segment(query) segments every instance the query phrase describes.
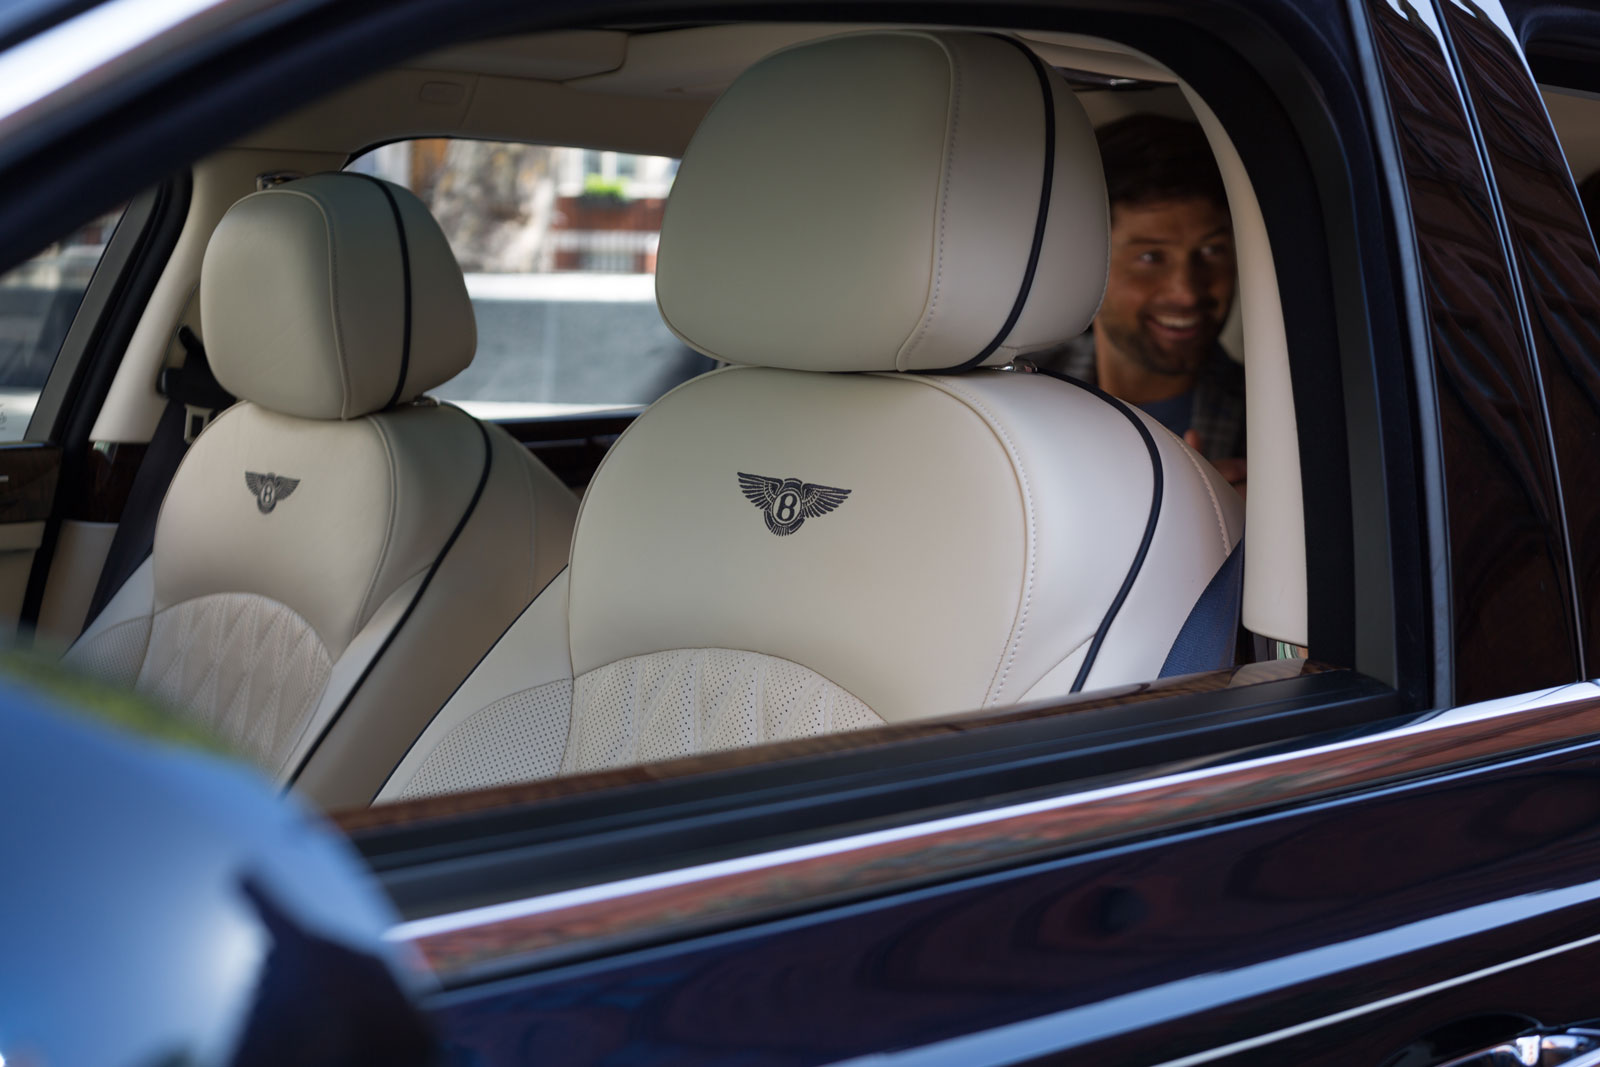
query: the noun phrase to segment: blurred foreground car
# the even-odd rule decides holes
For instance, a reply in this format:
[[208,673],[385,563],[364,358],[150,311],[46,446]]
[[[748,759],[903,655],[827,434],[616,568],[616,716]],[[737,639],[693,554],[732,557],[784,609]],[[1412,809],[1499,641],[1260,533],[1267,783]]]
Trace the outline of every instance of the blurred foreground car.
[[[41,650],[89,659],[231,739],[279,785],[331,814],[400,915],[382,936],[433,972],[410,989],[451,1063],[519,1063],[1583,1063],[1600,1051],[1600,694],[1588,667],[1600,647],[1600,261],[1576,186],[1600,168],[1600,12],[1521,0],[948,4],[578,3],[115,0],[17,5],[0,15],[0,332],[27,429],[0,450],[0,607]],[[1112,421],[1155,465],[1059,512],[1035,501],[1126,456],[1088,445],[1024,464],[1017,431],[1056,434],[1065,406],[994,415],[990,399],[1078,395],[1029,371],[1024,333],[1096,287],[1104,245],[1088,126],[1147,111],[1199,121],[1224,174],[1238,252],[1240,317],[1228,344],[1247,375],[1250,479],[1242,549],[1232,500],[1210,497],[1222,554],[1242,553],[1242,607],[1222,606],[1225,668],[1184,656],[1216,560],[1150,590],[1136,583],[1165,505],[1217,483],[1132,412]],[[114,859],[93,743],[19,711],[7,834],[25,922],[121,975],[134,933],[104,908],[87,930],[75,894],[124,862],[152,887],[194,885],[151,854]],[[436,486],[400,505],[364,504],[320,540],[282,537],[321,490],[302,468],[246,464],[160,516],[162,497],[237,425],[443,423],[425,390],[481,419],[484,467],[450,440],[416,451]],[[163,595],[161,537],[188,534],[170,573],[244,546],[226,626]],[[889,420],[913,405],[861,397],[924,381],[978,413],[943,436],[896,433],[861,448],[846,414]],[[207,890],[259,926],[299,899],[301,860],[266,851]],[[357,573],[343,536],[390,505],[382,540],[438,542],[402,574]],[[537,488],[540,527],[502,537],[533,508],[484,508],[492,468],[559,480],[586,501]],[[870,27],[885,65],[805,78],[818,41]],[[301,353],[354,350],[353,336],[381,355],[323,391],[302,387]],[[779,390],[661,437],[686,398],[780,380]],[[117,1020],[122,986],[91,993],[30,984],[39,1009]],[[342,1007],[321,964],[273,993],[361,1024],[373,1000]],[[903,305],[922,328],[868,355],[795,337],[858,339]],[[202,1047],[226,1063],[250,994],[226,992]],[[950,341],[944,313],[989,302],[960,360],[921,355]],[[753,366],[707,375],[644,407],[722,352],[723,325]],[[360,603],[337,638],[309,601],[347,587]],[[369,952],[338,989],[387,990],[391,970]],[[1006,459],[987,483],[976,450],[940,452],[960,432]],[[296,461],[370,490],[332,450]],[[1077,612],[1088,629],[1043,650],[1029,641]],[[105,1048],[144,1057],[141,1034],[106,1024]],[[234,824],[222,803],[172,840]],[[183,788],[188,772],[156,759],[137,772]],[[399,267],[403,300],[360,289]],[[34,1039],[0,1015],[0,1054]],[[923,76],[931,47],[973,60]],[[190,981],[177,963],[148,977],[155,992]],[[1082,588],[1042,562],[1078,553]],[[276,831],[239,814],[242,849]],[[1016,156],[967,152],[1018,131]],[[239,330],[213,309],[268,309]],[[976,696],[947,681],[973,661]],[[359,1040],[325,1061],[363,1063]]]
[[2,783],[9,817],[0,838],[11,869],[0,894],[0,945],[11,966],[0,1025],[6,1063],[29,1067],[59,1064],[200,1065],[245,1064],[421,1064],[432,1062],[432,1040],[408,998],[430,986],[425,970],[382,937],[393,916],[338,837],[215,754],[174,748],[170,729],[166,746],[116,733],[83,715],[84,706],[121,711],[124,725],[145,711],[124,695],[58,676],[42,687],[10,683],[0,695],[0,731],[13,758]]

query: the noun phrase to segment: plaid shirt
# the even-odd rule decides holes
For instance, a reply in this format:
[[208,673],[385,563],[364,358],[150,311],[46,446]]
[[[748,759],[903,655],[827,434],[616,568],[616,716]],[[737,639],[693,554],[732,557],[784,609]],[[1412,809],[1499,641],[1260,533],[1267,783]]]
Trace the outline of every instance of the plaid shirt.
[[[1245,386],[1243,368],[1218,347],[1200,369],[1194,384],[1191,427],[1201,439],[1201,452],[1208,461],[1245,456]],[[1027,357],[1040,368],[1098,385],[1093,332],[1087,332],[1058,348]]]

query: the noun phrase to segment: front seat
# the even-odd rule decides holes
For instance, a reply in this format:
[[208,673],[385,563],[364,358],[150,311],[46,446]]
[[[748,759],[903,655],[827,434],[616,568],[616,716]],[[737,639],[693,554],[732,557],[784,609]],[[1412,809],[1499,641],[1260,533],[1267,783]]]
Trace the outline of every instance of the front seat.
[[996,367],[1078,335],[1094,316],[1106,279],[1108,205],[1092,127],[1067,84],[1017,41],[973,32],[895,32],[845,36],[799,46],[756,63],[717,101],[686,151],[661,231],[657,296],[663,318],[688,345],[735,366],[689,381],[650,407],[611,449],[582,502],[569,570],[531,606],[408,754],[378,799],[401,799],[1040,700],[1159,676],[1196,601],[1240,540],[1242,502],[1214,470],[1157,422],[1084,384]]
[[458,266],[439,228],[421,201],[400,187],[356,174],[316,175],[246,197],[229,210],[212,235],[201,270],[201,303],[212,370],[240,402],[218,417],[190,447],[162,503],[151,555],[68,652],[67,661],[129,684],[190,714],[275,777],[326,805],[367,802],[408,746],[495,640],[565,564],[577,503],[572,494],[507,434],[422,395],[467,367],[477,346],[473,312]]

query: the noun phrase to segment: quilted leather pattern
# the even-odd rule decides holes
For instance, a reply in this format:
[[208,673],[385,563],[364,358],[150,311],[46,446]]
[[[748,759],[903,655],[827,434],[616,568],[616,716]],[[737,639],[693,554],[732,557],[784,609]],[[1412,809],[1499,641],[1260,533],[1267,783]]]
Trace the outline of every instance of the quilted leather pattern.
[[569,774],[881,725],[884,721],[857,698],[816,672],[791,661],[752,652],[723,649],[687,649],[635,656],[586,672],[575,681],[571,732],[560,772]]
[[151,629],[151,619],[147,616],[141,616],[110,627],[74,645],[63,658],[63,662],[115,684],[133,686],[142,669]]
[[160,611],[153,617],[149,647],[136,686],[155,698],[188,712],[226,743],[271,772],[277,772],[309,718],[330,677],[332,660],[316,632],[298,614],[279,602],[254,594],[222,593],[186,601]]

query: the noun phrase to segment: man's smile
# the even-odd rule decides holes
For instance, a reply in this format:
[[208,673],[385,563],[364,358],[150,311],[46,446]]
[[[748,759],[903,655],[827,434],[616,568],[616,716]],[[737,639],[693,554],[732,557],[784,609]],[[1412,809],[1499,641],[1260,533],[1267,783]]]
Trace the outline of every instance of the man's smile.
[[1176,342],[1192,341],[1212,332],[1209,328],[1211,323],[1211,317],[1197,313],[1186,314],[1155,313],[1144,316],[1144,322],[1150,333],[1158,339]]

